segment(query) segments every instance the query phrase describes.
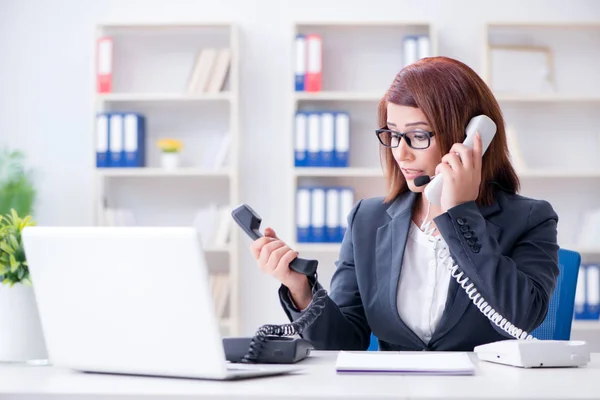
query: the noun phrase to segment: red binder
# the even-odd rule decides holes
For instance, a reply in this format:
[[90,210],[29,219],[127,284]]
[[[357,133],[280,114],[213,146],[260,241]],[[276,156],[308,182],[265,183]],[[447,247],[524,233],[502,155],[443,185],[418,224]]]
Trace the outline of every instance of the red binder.
[[103,37],[98,39],[97,48],[97,89],[98,93],[110,93],[112,90],[112,80],[113,58],[113,40],[109,37]]
[[322,90],[322,57],[323,53],[322,48],[322,37],[317,34],[306,34],[307,52],[307,69],[305,79],[305,91],[310,92],[318,92]]

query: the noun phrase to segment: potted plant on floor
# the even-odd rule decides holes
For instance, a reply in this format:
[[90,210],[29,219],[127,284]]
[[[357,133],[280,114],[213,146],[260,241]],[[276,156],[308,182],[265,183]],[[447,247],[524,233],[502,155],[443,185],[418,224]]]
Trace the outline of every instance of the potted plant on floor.
[[6,149],[0,153],[0,362],[23,362],[47,359],[47,352],[41,327],[25,253],[21,238],[21,232],[27,226],[35,225],[31,216],[36,194],[31,173],[25,170],[24,164],[25,156],[21,151],[10,151]]

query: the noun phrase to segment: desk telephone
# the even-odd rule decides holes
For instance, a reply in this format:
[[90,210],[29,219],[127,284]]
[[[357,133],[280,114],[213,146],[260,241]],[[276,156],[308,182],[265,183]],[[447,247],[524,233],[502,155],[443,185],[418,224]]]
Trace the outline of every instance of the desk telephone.
[[[474,285],[454,261],[450,255],[447,244],[439,234],[437,239],[433,236],[436,228],[432,226],[433,221],[428,221],[429,209],[421,227],[435,247],[442,244],[444,253],[442,264],[448,268],[454,278],[476,306],[489,320],[515,339],[495,342],[475,347],[474,351],[481,360],[520,367],[569,367],[586,365],[590,360],[587,343],[582,341],[570,341],[538,340],[527,332],[515,326],[492,307],[482,296]],[[308,356],[312,347],[305,339],[291,339],[282,337],[298,335],[320,315],[323,308],[326,293],[323,288],[313,294],[313,300],[308,310],[297,321],[283,325],[266,325],[260,328],[253,338],[225,338],[224,343],[228,360],[236,362],[296,362]],[[476,132],[479,132],[482,140],[482,155],[487,150],[496,132],[496,125],[487,115],[479,115],[471,119],[466,129],[465,145],[472,148]],[[243,204],[231,212],[233,218],[253,241],[264,235],[259,231],[261,219],[248,205]],[[420,186],[430,183],[423,192],[430,204],[440,205],[443,182],[442,173],[434,177],[422,176],[415,179],[415,185]],[[296,258],[290,265],[291,269],[308,276],[315,276],[318,261]]]

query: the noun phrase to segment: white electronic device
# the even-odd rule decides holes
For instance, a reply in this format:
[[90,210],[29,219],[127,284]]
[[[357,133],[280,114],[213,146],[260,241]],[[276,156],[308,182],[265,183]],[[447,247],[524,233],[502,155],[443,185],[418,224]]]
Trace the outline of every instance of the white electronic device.
[[212,296],[208,268],[198,233],[193,227],[25,227],[22,235],[50,360],[53,365],[89,372],[97,372],[225,380],[277,375],[298,370],[296,366],[227,363]]
[[495,342],[474,347],[474,351],[480,360],[523,368],[566,367],[581,367],[587,365],[590,361],[590,353],[587,343],[583,341],[536,340],[523,340],[514,339]]
[[[492,119],[485,115],[479,115],[472,118],[466,128],[466,137],[463,144],[469,148],[473,148],[473,142],[475,138],[475,133],[479,131],[482,141],[482,154],[484,154],[496,133],[497,128]],[[443,184],[443,177],[441,173],[433,178],[425,188],[424,193],[427,199],[433,204],[439,206],[441,205],[441,199]]]

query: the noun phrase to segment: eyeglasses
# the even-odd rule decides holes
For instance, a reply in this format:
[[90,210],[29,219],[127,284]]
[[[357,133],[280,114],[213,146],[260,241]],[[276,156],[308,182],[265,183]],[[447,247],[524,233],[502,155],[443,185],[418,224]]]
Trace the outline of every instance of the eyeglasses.
[[394,148],[398,147],[400,143],[400,139],[404,138],[408,146],[414,149],[426,149],[430,146],[431,138],[434,134],[432,131],[414,130],[402,133],[385,128],[375,130],[380,143],[385,147]]

